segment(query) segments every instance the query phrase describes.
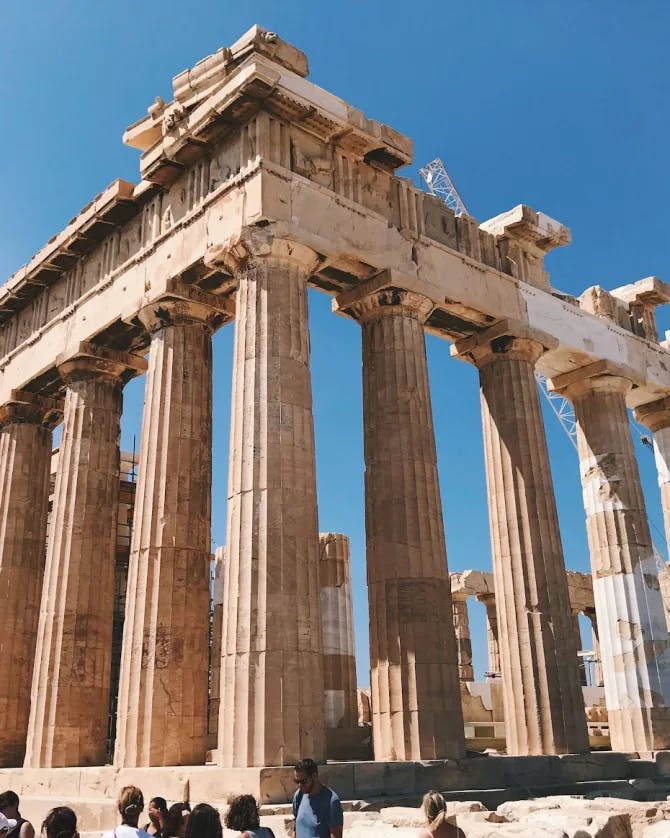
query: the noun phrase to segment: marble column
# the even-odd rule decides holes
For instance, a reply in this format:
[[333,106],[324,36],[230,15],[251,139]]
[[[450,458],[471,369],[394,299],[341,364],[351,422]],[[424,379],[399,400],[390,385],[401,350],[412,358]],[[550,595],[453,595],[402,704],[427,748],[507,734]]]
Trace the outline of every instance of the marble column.
[[585,663],[583,659],[579,654],[582,650],[581,629],[579,619],[579,612],[574,612],[573,610],[572,615],[573,628],[575,639],[575,644],[577,651],[577,661],[579,682],[581,686],[585,686],[587,684]]
[[601,374],[602,363],[555,378],[551,385],[572,401],[575,410],[581,476],[594,586],[594,593],[612,749],[619,751],[648,751],[667,748],[670,744],[670,646],[656,565],[625,401],[631,383],[616,374]]
[[423,325],[432,308],[430,301],[419,295],[388,287],[353,302],[346,310],[359,321],[362,329],[366,526],[374,754],[376,760],[415,760],[457,758],[464,754],[464,733],[458,672],[458,660],[446,553]]
[[666,624],[670,633],[670,563],[663,563],[663,565],[659,571],[659,583],[665,614]]
[[139,470],[129,568],[118,708],[115,766],[203,765],[206,757],[209,650],[209,596],[211,528],[212,420],[212,330],[225,319],[220,299],[192,287],[182,290],[187,299],[162,299],[142,309],[138,316],[151,336],[142,425]]
[[119,446],[123,385],[127,379],[147,368],[143,358],[82,343],[79,353],[57,367],[65,385],[64,417],[49,534],[32,685],[32,698],[25,761],[26,768],[98,765],[106,763],[114,597],[114,582],[119,486]]
[[235,243],[224,257],[238,282],[232,397],[227,530],[219,728],[219,760],[226,767],[289,765],[307,755],[317,760],[325,758],[322,644],[319,581],[319,548],[307,298],[307,281],[318,260],[313,252],[295,243],[267,238],[258,249],[250,238]]
[[208,726],[208,736],[213,742],[212,747],[215,748],[218,737],[218,729],[220,705],[221,655],[223,620],[225,553],[225,547],[221,546],[216,549],[215,556],[212,598],[212,614],[209,693]]
[[593,650],[594,654],[594,686],[603,687],[603,676],[597,620],[595,610],[588,609],[585,613],[591,624]]
[[351,585],[349,540],[346,535],[335,533],[321,533],[320,538],[320,550],[319,573],[322,625],[324,681],[324,719],[326,728],[355,728],[358,723],[357,691],[352,594]]
[[666,541],[666,547],[670,552],[670,396],[653,402],[640,405],[634,410],[636,420],[647,427],[653,434],[654,451],[660,491]]
[[457,646],[459,678],[462,682],[474,682],[474,672],[472,664],[472,649],[467,602],[468,594],[452,591],[452,605],[454,626]]
[[0,680],[0,767],[18,767],[24,763],[31,691],[30,675],[34,663],[38,617],[44,568],[52,438],[52,430],[62,419],[62,403],[27,392],[13,391],[11,401],[0,407],[0,519],[2,523],[0,543],[0,660],[4,661],[5,675]]
[[499,644],[498,625],[495,594],[490,593],[477,596],[477,599],[486,607],[487,646],[488,656],[488,670],[486,674],[488,678],[497,679],[501,677],[500,649]]
[[588,751],[587,731],[577,669],[577,654],[552,480],[534,367],[545,347],[536,339],[511,335],[498,327],[459,342],[452,349],[456,356],[474,363],[479,370],[489,514],[498,620],[507,747],[507,753],[520,755],[574,753]]

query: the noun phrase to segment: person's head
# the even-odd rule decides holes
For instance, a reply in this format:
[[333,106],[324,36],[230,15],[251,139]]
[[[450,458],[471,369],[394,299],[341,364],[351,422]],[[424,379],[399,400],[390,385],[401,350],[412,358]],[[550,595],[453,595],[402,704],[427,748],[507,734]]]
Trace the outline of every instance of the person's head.
[[144,800],[142,790],[135,786],[131,785],[123,787],[117,800],[119,813],[121,814],[123,823],[136,827],[138,823],[140,815],[144,807]]
[[191,812],[186,829],[185,838],[222,838],[222,829],[220,817],[218,811],[213,807],[205,803],[202,803],[195,806]]
[[13,790],[8,790],[0,793],[0,813],[4,814],[7,818],[14,818],[17,816],[19,808],[19,797]]
[[294,781],[302,792],[308,794],[312,794],[318,791],[320,785],[318,773],[318,765],[311,759],[307,758],[299,761],[294,767]]
[[183,822],[183,803],[179,802],[170,806],[165,817],[162,832],[163,838],[175,838],[180,835]]
[[259,828],[259,813],[257,801],[253,796],[249,794],[233,797],[229,802],[229,807],[225,817],[225,824],[228,829],[236,830],[240,832]]
[[77,838],[78,834],[77,829],[77,818],[75,812],[68,807],[63,806],[53,808],[47,815],[42,824],[42,833],[48,838]]
[[423,811],[428,823],[429,828],[436,829],[444,822],[447,816],[447,805],[442,793],[432,790],[425,794],[423,801]]
[[167,804],[165,799],[161,797],[153,797],[149,803],[147,813],[152,824],[157,827],[160,827],[164,821],[167,815]]

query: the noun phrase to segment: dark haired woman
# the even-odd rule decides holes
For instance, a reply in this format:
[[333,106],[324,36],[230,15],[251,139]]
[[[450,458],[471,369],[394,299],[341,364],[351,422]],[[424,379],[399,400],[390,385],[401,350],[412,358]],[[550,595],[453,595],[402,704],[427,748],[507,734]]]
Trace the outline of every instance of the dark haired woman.
[[175,803],[167,809],[167,814],[164,820],[164,825],[161,832],[162,838],[185,838],[185,833],[188,816],[184,815],[184,803]]
[[259,811],[256,799],[251,795],[241,795],[231,799],[225,819],[225,824],[228,829],[239,830],[241,838],[275,838],[273,831],[269,828],[260,826],[259,821]]
[[78,838],[79,834],[77,831],[77,820],[75,812],[67,806],[53,808],[47,815],[42,824],[42,834],[49,838]]
[[163,838],[163,830],[168,813],[167,804],[166,800],[162,797],[153,797],[149,803],[147,813],[149,817],[149,823],[145,825],[145,830],[151,835]]
[[222,829],[220,817],[218,811],[213,807],[205,803],[202,803],[195,806],[190,815],[186,829],[185,838],[222,838]]

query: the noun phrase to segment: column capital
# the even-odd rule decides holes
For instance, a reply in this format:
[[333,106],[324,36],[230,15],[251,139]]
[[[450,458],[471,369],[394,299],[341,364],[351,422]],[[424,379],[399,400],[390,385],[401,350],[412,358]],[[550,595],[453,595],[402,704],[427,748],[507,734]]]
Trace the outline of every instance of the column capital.
[[430,315],[434,308],[433,301],[419,293],[396,287],[388,287],[372,293],[349,306],[348,313],[355,319],[362,323],[381,317],[402,315],[411,317],[424,323]]
[[209,293],[195,286],[191,286],[175,281],[169,287],[166,295],[142,307],[137,315],[150,335],[168,326],[189,325],[200,323],[205,325],[212,331],[234,318],[235,310],[234,300]]
[[273,225],[263,227],[244,227],[241,232],[221,243],[210,245],[204,257],[204,263],[209,267],[219,267],[236,278],[241,271],[250,270],[261,265],[280,267],[288,265],[296,267],[308,276],[314,273],[322,258],[308,246],[277,235]]
[[549,382],[549,388],[553,391],[559,393],[570,400],[574,401],[594,393],[618,393],[625,395],[631,388],[635,382],[635,376],[631,370],[607,360],[600,360],[552,378]]
[[654,433],[660,430],[670,427],[670,396],[655,401],[639,405],[633,411],[636,421],[643,425]]
[[506,319],[481,332],[469,336],[453,344],[450,349],[452,357],[468,362],[480,369],[495,361],[508,360],[519,360],[526,361],[534,366],[538,359],[548,350],[558,345],[557,339],[546,333],[532,328],[525,324]]
[[45,397],[22,390],[12,390],[10,401],[0,407],[0,429],[11,424],[35,424],[52,430],[62,421],[63,413],[63,401]]
[[424,323],[435,308],[434,302],[412,286],[416,284],[416,279],[391,269],[386,269],[354,288],[338,295],[333,304],[333,310],[350,317],[362,323],[383,316],[410,316]]
[[57,361],[58,372],[66,384],[87,379],[99,379],[124,383],[133,377],[146,371],[148,363],[139,355],[114,350],[89,342],[81,342],[78,351],[68,358],[60,357]]

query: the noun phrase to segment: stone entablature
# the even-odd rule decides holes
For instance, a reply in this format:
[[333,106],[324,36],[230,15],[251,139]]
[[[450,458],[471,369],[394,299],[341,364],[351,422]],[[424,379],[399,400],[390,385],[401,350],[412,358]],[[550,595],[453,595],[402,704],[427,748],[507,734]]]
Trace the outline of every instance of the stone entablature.
[[[141,167],[145,179],[136,186],[116,180],[0,290],[0,370],[0,398],[26,384],[49,393],[57,383],[48,359],[73,354],[81,340],[95,338],[118,350],[145,349],[148,339],[136,320],[140,308],[161,296],[176,277],[217,293],[229,293],[229,280],[216,263],[217,250],[249,225],[270,224],[265,233],[313,247],[320,260],[309,282],[332,294],[347,292],[337,307],[346,314],[350,294],[367,279],[377,287],[400,287],[426,295],[435,305],[425,328],[452,341],[506,319],[552,335],[555,340],[538,364],[539,371],[554,376],[601,358],[622,366],[638,386],[627,397],[632,406],[670,393],[670,376],[665,368],[665,350],[632,335],[640,304],[645,306],[649,337],[656,338],[648,311],[665,298],[664,293],[634,292],[636,283],[621,290],[618,300],[633,320],[606,321],[550,288],[541,262],[545,252],[570,241],[567,228],[523,205],[478,226],[470,216],[455,217],[441,202],[394,175],[394,169],[411,161],[412,143],[393,129],[364,117],[360,112],[305,79],[307,65],[303,53],[255,27],[231,49],[219,52],[174,79],[175,101],[151,105],[148,116],[127,130],[125,140],[143,151]],[[29,352],[38,339],[44,352]],[[327,214],[327,229],[318,221]]]

